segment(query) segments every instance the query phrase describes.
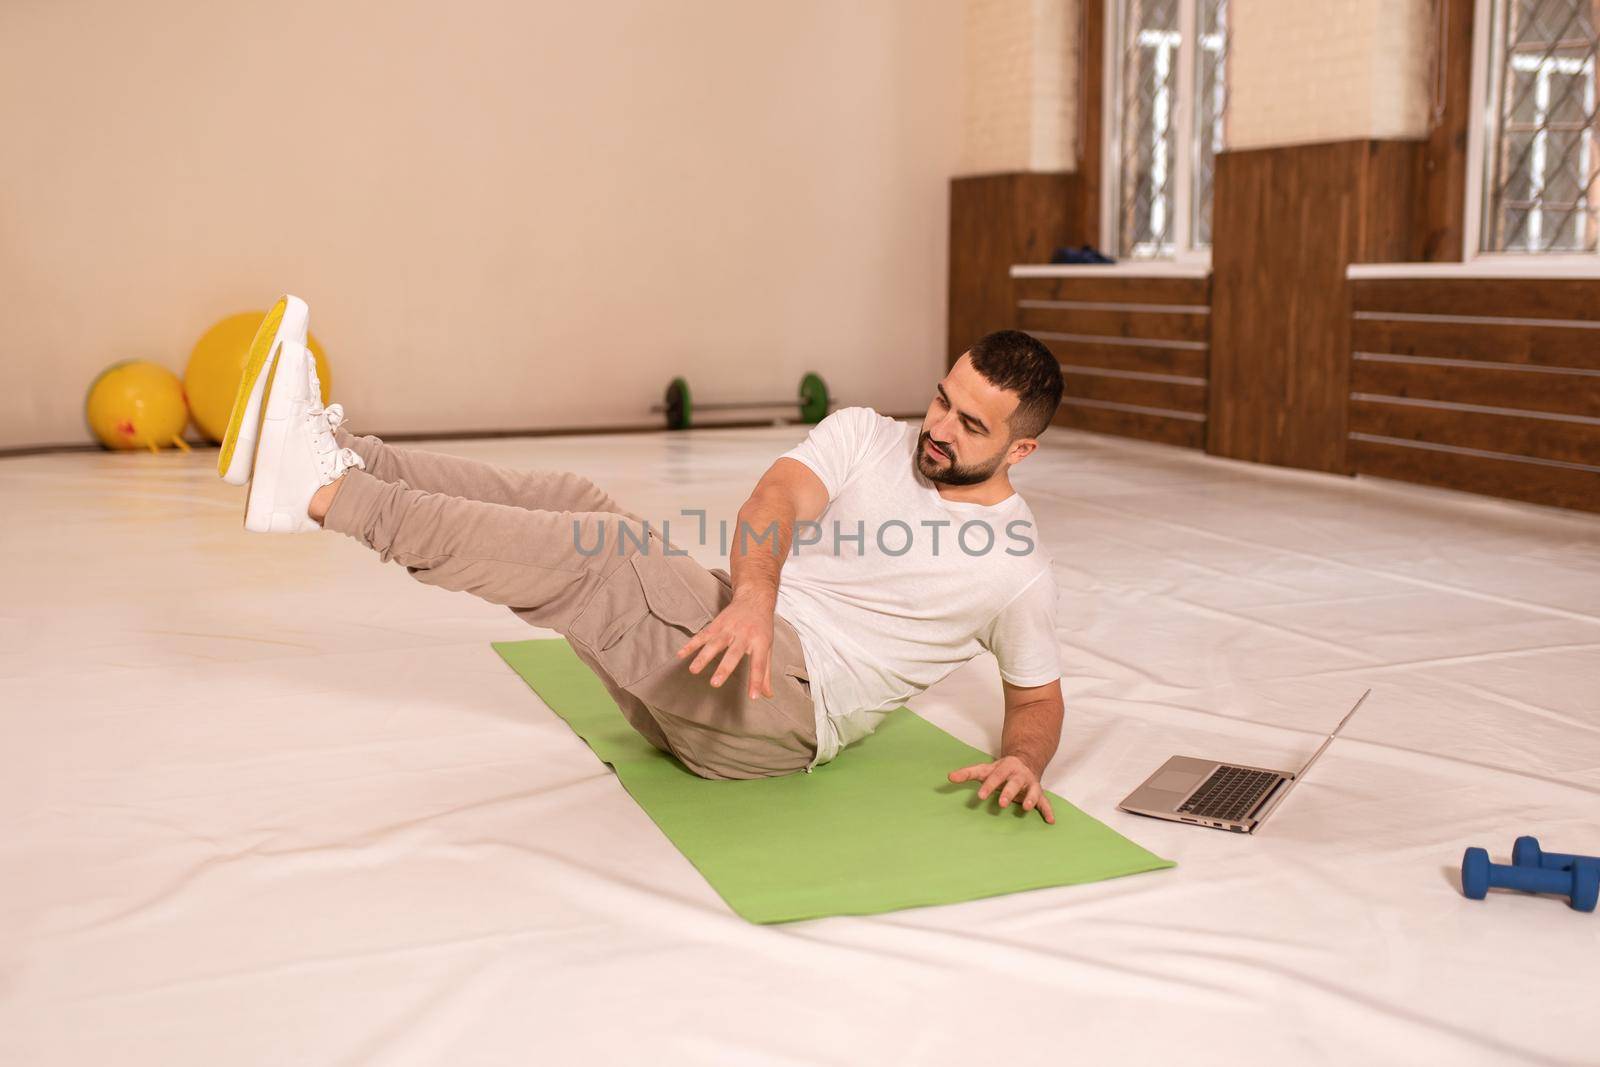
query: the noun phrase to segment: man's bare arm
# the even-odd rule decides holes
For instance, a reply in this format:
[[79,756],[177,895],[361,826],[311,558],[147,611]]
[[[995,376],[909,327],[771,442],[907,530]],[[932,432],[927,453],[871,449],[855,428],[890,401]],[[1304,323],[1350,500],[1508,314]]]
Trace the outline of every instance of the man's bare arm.
[[790,550],[795,524],[804,521],[814,521],[828,505],[827,491],[819,477],[804,464],[792,459],[780,458],[762,477],[739,512],[737,528],[730,551],[730,570],[735,596],[775,605],[781,570]]
[[1064,703],[1059,679],[1034,687],[1018,687],[1003,681],[1005,712],[1002,734],[1002,756],[1013,756],[1021,760],[1040,779],[1058,747],[1064,716]]
[[697,674],[721,653],[722,659],[709,681],[719,688],[748,652],[751,658],[749,697],[772,696],[770,669],[773,620],[781,570],[790,550],[796,523],[814,521],[828,505],[827,489],[812,470],[796,460],[781,457],[763,476],[739,512],[737,527],[730,550],[730,571],[734,588],[732,603],[678,651],[680,659],[698,651],[689,669]]

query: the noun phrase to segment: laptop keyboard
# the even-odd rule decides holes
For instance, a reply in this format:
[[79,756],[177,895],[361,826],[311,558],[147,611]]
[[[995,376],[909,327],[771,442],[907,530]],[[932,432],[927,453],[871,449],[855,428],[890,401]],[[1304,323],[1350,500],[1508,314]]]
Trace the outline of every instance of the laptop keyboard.
[[1260,798],[1282,777],[1277,773],[1226,766],[1218,768],[1178,810],[1182,813],[1227,820],[1238,820],[1251,811]]

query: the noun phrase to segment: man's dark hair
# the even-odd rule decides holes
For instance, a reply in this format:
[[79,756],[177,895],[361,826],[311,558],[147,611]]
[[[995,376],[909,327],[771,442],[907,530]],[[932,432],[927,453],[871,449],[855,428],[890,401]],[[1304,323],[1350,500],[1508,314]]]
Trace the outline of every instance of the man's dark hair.
[[1050,425],[1058,409],[1063,391],[1063,383],[1058,360],[1044,344],[1025,332],[1014,330],[1003,330],[988,334],[972,345],[969,351],[972,367],[995,387],[1019,394],[1019,404],[1008,420],[1013,439],[1038,436]]

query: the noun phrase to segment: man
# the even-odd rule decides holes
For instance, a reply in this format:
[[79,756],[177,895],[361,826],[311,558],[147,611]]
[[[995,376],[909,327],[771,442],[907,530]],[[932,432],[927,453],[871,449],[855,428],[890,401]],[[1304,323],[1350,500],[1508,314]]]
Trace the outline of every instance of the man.
[[1044,346],[1024,333],[1005,331],[982,338],[940,381],[919,432],[864,407],[836,411],[769,468],[740,511],[728,570],[707,570],[588,480],[564,471],[515,471],[347,434],[340,405],[323,408],[300,317],[240,386],[241,448],[255,441],[246,417],[262,410],[246,509],[246,529],[275,532],[330,529],[352,536],[427,584],[472,593],[561,634],[604,684],[633,728],[703,778],[770,777],[810,769],[870,734],[889,711],[986,649],[999,659],[1005,710],[1001,759],[953,770],[949,781],[982,780],[978,795],[1054,818],[1039,781],[1059,742],[1063,711],[1054,620],[1056,589],[1031,511],[1009,483],[1009,469],[1032,453],[1061,400],[1060,367]]

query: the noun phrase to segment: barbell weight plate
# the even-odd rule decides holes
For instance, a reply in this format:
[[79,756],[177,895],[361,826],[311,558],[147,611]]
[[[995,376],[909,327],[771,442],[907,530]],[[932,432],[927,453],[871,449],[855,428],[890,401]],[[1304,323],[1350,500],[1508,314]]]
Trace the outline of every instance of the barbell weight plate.
[[668,429],[684,429],[692,425],[693,409],[692,397],[687,381],[682,377],[675,377],[669,384],[666,391],[665,401]]
[[821,376],[813,372],[807,372],[802,379],[799,392],[800,408],[800,417],[803,422],[810,424],[818,423],[827,416],[829,407],[829,397],[826,385]]

